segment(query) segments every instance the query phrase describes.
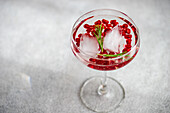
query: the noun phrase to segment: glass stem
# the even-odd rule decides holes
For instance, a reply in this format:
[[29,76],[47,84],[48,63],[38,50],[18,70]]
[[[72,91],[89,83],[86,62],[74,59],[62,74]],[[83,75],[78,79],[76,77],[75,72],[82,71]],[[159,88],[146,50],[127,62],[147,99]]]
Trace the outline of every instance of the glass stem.
[[101,80],[101,83],[98,89],[98,93],[99,95],[103,95],[107,94],[107,90],[108,92],[107,87],[107,73],[108,72],[104,71],[104,76]]
[[104,71],[103,83],[101,84],[106,85],[107,85],[107,73],[108,72]]

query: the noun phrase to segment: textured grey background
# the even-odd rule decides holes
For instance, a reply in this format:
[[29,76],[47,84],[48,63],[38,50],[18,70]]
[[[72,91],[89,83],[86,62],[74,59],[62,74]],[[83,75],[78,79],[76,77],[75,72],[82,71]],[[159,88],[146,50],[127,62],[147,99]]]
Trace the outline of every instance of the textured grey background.
[[141,40],[141,48],[136,58],[128,65],[118,70],[110,72],[108,74],[121,82],[126,91],[126,98],[123,104],[115,111],[110,113],[170,113],[170,32],[170,0],[98,0],[0,0],[0,113],[93,113],[82,104],[79,98],[79,91],[82,84],[87,78],[98,75],[102,75],[102,73],[88,68],[79,62],[72,54],[69,41],[72,27],[77,18],[84,13],[93,9],[100,8],[111,8],[123,11],[129,15],[135,22],[139,28]]

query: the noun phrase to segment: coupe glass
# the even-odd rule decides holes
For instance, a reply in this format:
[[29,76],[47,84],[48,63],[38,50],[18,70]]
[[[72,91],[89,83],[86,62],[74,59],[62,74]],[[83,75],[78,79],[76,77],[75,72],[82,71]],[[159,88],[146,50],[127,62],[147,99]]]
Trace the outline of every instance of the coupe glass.
[[115,70],[120,68],[124,66],[130,62],[136,55],[139,49],[140,44],[139,33],[138,29],[133,20],[124,13],[116,10],[110,9],[99,9],[88,12],[80,17],[78,19],[75,23],[72,29],[71,40],[71,48],[75,56],[83,63],[87,66],[93,69],[99,70],[105,72],[103,77],[98,76],[90,78],[84,82],[81,88],[80,95],[82,101],[86,107],[96,112],[108,112],[113,110],[119,106],[122,101],[125,97],[125,92],[123,87],[118,81],[111,77],[107,77],[107,71]]

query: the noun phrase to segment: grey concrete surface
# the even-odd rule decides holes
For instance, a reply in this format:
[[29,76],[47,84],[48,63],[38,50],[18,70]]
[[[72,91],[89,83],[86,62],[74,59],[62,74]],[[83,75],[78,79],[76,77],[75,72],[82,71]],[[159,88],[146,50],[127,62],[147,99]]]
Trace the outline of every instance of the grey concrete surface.
[[102,73],[88,68],[77,60],[72,53],[70,47],[70,39],[71,29],[74,23],[79,16],[88,11],[101,8],[110,8],[120,10],[129,15],[135,22],[139,28],[141,40],[141,48],[136,58],[128,65],[118,70],[109,72],[108,74],[118,80],[124,87],[126,91],[126,97],[123,104],[117,109],[109,113],[170,113],[170,32],[170,0],[0,0],[0,113],[94,113],[87,109],[81,102],[79,96],[80,87],[87,78],[98,75],[102,75]]

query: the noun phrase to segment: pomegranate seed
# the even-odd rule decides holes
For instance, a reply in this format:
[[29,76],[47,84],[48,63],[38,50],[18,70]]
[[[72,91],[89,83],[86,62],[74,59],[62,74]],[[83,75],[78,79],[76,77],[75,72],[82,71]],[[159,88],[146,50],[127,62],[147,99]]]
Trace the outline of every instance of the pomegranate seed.
[[117,21],[115,25],[119,24]]
[[91,26],[87,24],[86,25],[85,23],[84,28],[89,28]]
[[86,31],[88,32],[86,33],[88,33],[92,32],[91,31],[90,27],[89,29],[88,27]]
[[82,34],[81,33],[77,36],[80,38],[81,38]]
[[135,38],[137,38],[138,37],[136,32],[134,32]]
[[116,24],[116,20],[111,20],[110,23],[112,24]]
[[129,28],[127,28],[126,31],[126,33],[130,34],[130,32],[131,32]]
[[79,48],[80,44],[80,38],[76,38],[76,44]]
[[102,64],[104,62],[101,60],[96,60],[96,64]]
[[95,69],[94,66],[95,65],[90,64],[86,65],[91,68]]
[[131,48],[132,46],[128,44],[129,45],[125,45],[126,48]]
[[76,42],[80,43],[78,42],[80,42],[80,38],[76,38]]
[[96,25],[101,25],[101,20],[99,20],[94,23]]
[[115,61],[113,60],[109,60],[109,64],[115,64]]
[[109,65],[109,61],[103,61],[103,63],[101,64],[105,65]]
[[123,25],[119,25],[119,27],[123,29]]
[[99,55],[98,54],[97,58],[103,58],[103,56]]
[[124,52],[128,51],[127,50],[127,48],[125,48],[121,51]]
[[128,52],[132,49],[128,48],[127,51]]
[[111,24],[107,24],[107,27],[112,27],[112,25]]
[[104,31],[105,35],[106,33],[107,32],[111,30],[110,28],[106,28]]
[[136,28],[133,26],[131,27],[134,32],[136,31]]
[[103,31],[102,36],[105,37],[106,33],[104,32]]
[[107,52],[104,48],[102,53],[101,51],[100,54],[107,54]]
[[129,26],[127,24],[123,24],[123,27],[126,28]]
[[117,22],[113,24],[113,28],[114,27],[120,23]]
[[125,31],[122,31],[122,36],[125,36],[126,35]]
[[102,21],[104,24],[108,24],[110,22],[108,20],[104,19],[102,19]]
[[94,25],[90,25],[89,28],[92,29],[94,28]]
[[[80,53],[76,46],[75,45],[74,43],[73,46],[74,50],[78,53]],[[76,55],[75,54],[75,56],[76,56]]]
[[77,42],[76,44],[78,48],[80,45],[81,44]]
[[132,38],[132,35],[125,35],[126,40],[127,39]]
[[123,28],[123,32],[124,30],[126,33],[127,28]]
[[108,53],[111,55],[112,55],[116,54],[113,52]]
[[89,61],[94,62],[97,60],[93,58],[90,58]]
[[125,41],[127,42],[125,43],[130,44],[131,43],[131,39],[129,39]]

